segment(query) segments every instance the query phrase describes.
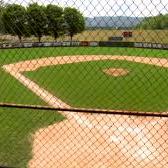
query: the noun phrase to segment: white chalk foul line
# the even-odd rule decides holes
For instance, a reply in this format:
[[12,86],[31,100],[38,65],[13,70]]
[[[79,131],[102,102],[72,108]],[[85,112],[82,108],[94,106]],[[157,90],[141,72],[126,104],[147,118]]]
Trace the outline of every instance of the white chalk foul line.
[[[39,86],[39,85],[34,82],[20,73],[12,69],[6,65],[2,67],[5,71],[9,73],[14,77],[26,87],[29,89],[38,96],[44,101],[50,105],[56,108],[71,108],[71,106],[70,106],[64,102],[47,91]],[[69,116],[70,116],[69,119],[73,118],[72,117],[79,123],[83,125],[89,126],[90,124],[90,128],[93,127],[89,120],[82,116],[79,117],[79,114],[72,113],[64,113],[64,112],[62,113],[68,117]],[[68,114],[68,116],[66,115]]]

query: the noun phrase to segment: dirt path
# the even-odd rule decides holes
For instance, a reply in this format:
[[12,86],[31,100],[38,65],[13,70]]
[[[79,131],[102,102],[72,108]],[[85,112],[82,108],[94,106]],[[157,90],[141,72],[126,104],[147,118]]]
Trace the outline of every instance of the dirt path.
[[[168,167],[168,142],[167,138],[168,136],[167,119],[154,118],[150,117],[146,118],[142,117],[137,118],[133,117],[108,115],[97,115],[99,114],[90,115],[75,113],[61,113],[66,116],[68,119],[64,121],[39,130],[34,134],[33,151],[33,157],[29,164],[29,168],[54,168],[58,167],[65,168],[85,167],[88,168],[92,167],[97,168],[123,168],[127,167],[132,168],[157,168]],[[154,65],[168,68],[168,59],[151,58],[130,56],[112,56],[108,55],[104,56],[97,56],[93,55],[91,56],[75,56],[53,57],[20,62],[15,64],[5,65],[3,67],[4,69],[42,99],[50,105],[54,107],[63,107],[70,108],[70,106],[39,86],[34,82],[24,76],[21,72],[35,70],[41,67],[62,64],[68,64],[73,63],[104,60],[124,60],[141,63]]]

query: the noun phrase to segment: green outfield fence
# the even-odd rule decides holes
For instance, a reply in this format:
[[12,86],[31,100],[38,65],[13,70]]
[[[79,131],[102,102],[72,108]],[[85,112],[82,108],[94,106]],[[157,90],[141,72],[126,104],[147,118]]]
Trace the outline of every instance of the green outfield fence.
[[168,162],[168,49],[168,0],[138,0],[134,1],[126,0],[81,0],[77,1],[69,0],[41,0],[37,1],[15,0],[0,0],[0,120],[0,167],[5,168],[124,168],[168,168]]

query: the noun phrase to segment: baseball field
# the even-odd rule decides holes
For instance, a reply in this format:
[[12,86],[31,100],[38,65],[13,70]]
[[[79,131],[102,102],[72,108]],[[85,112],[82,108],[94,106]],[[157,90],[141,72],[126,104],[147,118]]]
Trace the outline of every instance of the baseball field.
[[[92,108],[129,111],[160,112],[166,112],[168,108],[168,86],[168,51],[164,50],[139,49],[131,48],[83,47],[65,48],[46,48],[18,49],[0,50],[0,62],[1,66],[0,73],[0,92],[1,90],[0,102],[36,105],[49,105],[55,107],[65,107]],[[77,128],[78,122],[75,126],[72,120],[73,116],[75,119],[79,117],[85,120],[86,115],[72,115],[68,113],[66,117],[70,120],[66,124],[65,114],[62,113],[32,110],[26,110],[10,109],[6,108],[0,110],[1,119],[0,126],[1,137],[0,142],[0,165],[20,167],[36,167],[40,161],[44,168],[48,166],[44,165],[51,161],[53,164],[60,159],[62,155],[55,160],[51,150],[50,156],[44,164],[42,161],[46,156],[44,150],[40,151],[38,142],[46,140],[40,147],[45,147],[50,131],[53,136],[58,136],[55,131],[64,126],[67,130],[72,128]],[[41,161],[38,160],[38,150],[45,154],[41,155]],[[146,151],[145,155],[149,157],[152,152]],[[50,129],[45,130],[48,126],[54,124]],[[123,121],[119,121],[119,127],[122,126]],[[95,116],[99,122],[101,116]],[[150,118],[151,123],[157,121]],[[161,134],[156,137],[161,139]],[[71,157],[67,156],[70,162]],[[134,127],[136,127],[136,123],[133,123]],[[161,128],[157,126],[156,130]],[[61,167],[67,167],[66,164]],[[68,141],[66,145],[71,143]],[[156,168],[163,167],[161,165]],[[58,149],[61,151],[65,149]],[[123,120],[126,121],[125,117]],[[131,126],[130,122],[128,125]]]

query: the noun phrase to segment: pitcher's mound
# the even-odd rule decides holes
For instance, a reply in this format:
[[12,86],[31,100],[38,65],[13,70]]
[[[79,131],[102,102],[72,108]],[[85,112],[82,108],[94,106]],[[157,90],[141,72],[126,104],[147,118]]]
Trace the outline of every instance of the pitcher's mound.
[[117,77],[120,76],[124,76],[128,74],[130,72],[126,69],[118,68],[111,68],[109,69],[104,69],[103,72],[111,76]]

